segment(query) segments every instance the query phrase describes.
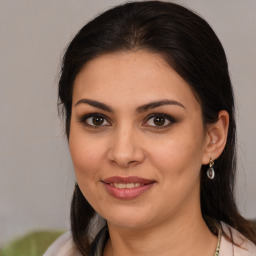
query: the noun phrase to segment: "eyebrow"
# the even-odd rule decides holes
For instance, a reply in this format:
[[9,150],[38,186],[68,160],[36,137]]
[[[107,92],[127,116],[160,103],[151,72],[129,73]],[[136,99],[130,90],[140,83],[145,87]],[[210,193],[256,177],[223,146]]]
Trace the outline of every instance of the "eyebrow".
[[173,100],[169,100],[165,99],[163,100],[151,102],[147,104],[141,106],[137,108],[137,112],[140,113],[142,113],[148,111],[150,109],[156,108],[164,105],[175,105],[181,107],[185,109],[185,106],[181,103],[177,101]]
[[87,99],[82,99],[78,101],[75,105],[75,107],[81,104],[87,104],[92,106],[103,110],[107,112],[114,112],[112,108],[103,103],[93,100]]
[[[164,99],[165,100],[154,101],[138,107],[136,110],[137,113],[142,113],[148,111],[149,109],[153,109],[164,105],[173,105],[181,107],[185,109],[185,106],[181,103],[177,101]],[[105,104],[94,100],[86,99],[80,99],[77,103],[76,101],[75,107],[81,104],[87,104],[92,106],[103,110],[107,112],[114,112],[112,108],[109,106]]]

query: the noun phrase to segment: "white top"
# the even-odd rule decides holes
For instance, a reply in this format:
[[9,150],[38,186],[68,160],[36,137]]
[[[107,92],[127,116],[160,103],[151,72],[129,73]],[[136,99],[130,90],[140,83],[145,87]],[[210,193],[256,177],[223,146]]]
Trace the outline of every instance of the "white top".
[[[232,238],[234,242],[240,246],[240,248],[229,241],[222,235],[220,246],[219,256],[256,256],[256,245],[247,239],[236,230],[226,224],[222,222],[221,224],[223,229],[228,236]],[[82,256],[78,253],[74,253],[74,246],[71,233],[70,231],[64,234],[57,239],[48,249],[43,256]],[[107,234],[103,234],[99,240],[96,251],[93,256],[103,256],[102,251],[103,252],[106,235]]]

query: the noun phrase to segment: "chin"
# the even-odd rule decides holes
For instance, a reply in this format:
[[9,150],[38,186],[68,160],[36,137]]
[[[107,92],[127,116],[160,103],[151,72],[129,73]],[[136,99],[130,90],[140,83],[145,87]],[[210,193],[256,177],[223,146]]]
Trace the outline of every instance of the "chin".
[[126,218],[122,218],[122,220],[115,220],[111,219],[110,221],[107,220],[108,225],[114,226],[120,228],[120,229],[131,230],[136,230],[145,228],[150,224],[147,221],[137,220],[129,218],[125,219]]
[[131,229],[131,230],[144,228],[148,226],[152,222],[153,216],[150,215],[150,212],[140,212],[137,210],[133,208],[132,210],[121,210],[123,211],[117,210],[113,212],[114,213],[109,212],[104,216],[107,221],[108,225],[110,225],[125,229]]

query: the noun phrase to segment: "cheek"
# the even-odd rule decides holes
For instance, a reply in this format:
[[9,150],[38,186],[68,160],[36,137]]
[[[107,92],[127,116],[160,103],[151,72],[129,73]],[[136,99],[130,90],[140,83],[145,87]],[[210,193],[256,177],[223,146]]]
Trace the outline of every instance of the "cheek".
[[73,132],[75,133],[70,133],[69,143],[69,147],[71,156],[73,163],[75,174],[81,191],[84,196],[93,207],[97,209],[97,205],[102,201],[102,197],[101,193],[97,193],[99,190],[100,181],[102,177],[101,169],[104,164],[104,154],[103,150],[104,148],[101,143],[95,143],[95,140],[90,139],[90,136],[86,136],[86,138],[81,134]]
[[158,181],[161,186],[162,201],[166,206],[168,210],[166,214],[171,214],[174,210],[174,212],[187,203],[192,201],[195,205],[199,196],[201,162],[202,156],[202,143],[203,145],[202,135],[198,137],[195,133],[186,132],[181,135],[176,134],[176,136],[170,138],[163,143],[156,143],[154,147],[152,147],[150,152],[152,164],[157,172]]
[[185,175],[189,176],[194,175],[198,176],[200,169],[202,160],[203,146],[203,141],[202,130],[199,126],[196,131],[185,129],[181,133],[180,131],[167,138],[163,141],[159,141],[159,143],[155,143],[153,148],[151,146],[150,152],[152,163],[156,165],[157,169],[162,171],[166,175],[171,177]]
[[94,139],[89,136],[84,136],[83,133],[76,132],[77,128],[70,132],[69,144],[69,148],[74,167],[77,179],[85,177],[91,177],[96,176],[98,172],[103,163],[102,162],[104,159],[104,153],[105,155],[103,141],[99,141]]

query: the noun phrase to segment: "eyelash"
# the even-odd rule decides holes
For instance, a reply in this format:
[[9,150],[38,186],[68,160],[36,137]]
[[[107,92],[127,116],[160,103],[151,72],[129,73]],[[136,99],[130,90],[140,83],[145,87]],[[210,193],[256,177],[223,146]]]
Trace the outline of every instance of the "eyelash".
[[79,122],[83,123],[86,126],[97,129],[102,127],[103,126],[111,126],[109,125],[94,125],[88,124],[88,119],[90,118],[94,118],[96,117],[104,119],[104,123],[106,120],[109,124],[110,122],[109,123],[108,118],[106,116],[99,113],[89,113],[91,114],[87,114],[83,116],[79,119]]
[[[176,123],[176,119],[169,115],[164,113],[153,113],[147,117],[143,123],[143,126],[152,127],[158,129],[163,129],[170,126],[175,123]],[[105,126],[109,126],[111,125],[109,120],[105,115],[98,113],[91,113],[83,116],[79,119],[79,122],[83,123],[86,126],[93,128],[98,129]],[[167,120],[169,123],[166,125],[161,126],[153,125],[144,125],[150,120],[155,118],[164,118],[165,120],[165,124]],[[104,119],[103,121],[103,125],[93,125],[88,123],[88,119],[91,118],[98,118],[96,117]],[[104,122],[108,122],[109,124],[105,125],[107,124],[104,125]]]
[[146,122],[149,122],[150,119],[160,118],[164,118],[165,119],[165,123],[166,123],[166,119],[169,123],[166,125],[160,126],[154,125],[156,126],[150,125],[144,125],[145,123],[144,121],[143,126],[153,127],[154,128],[159,129],[163,129],[170,126],[175,123],[176,123],[176,119],[169,115],[164,113],[154,113],[150,115],[146,118]]

